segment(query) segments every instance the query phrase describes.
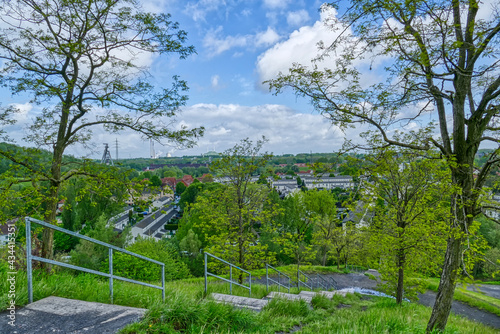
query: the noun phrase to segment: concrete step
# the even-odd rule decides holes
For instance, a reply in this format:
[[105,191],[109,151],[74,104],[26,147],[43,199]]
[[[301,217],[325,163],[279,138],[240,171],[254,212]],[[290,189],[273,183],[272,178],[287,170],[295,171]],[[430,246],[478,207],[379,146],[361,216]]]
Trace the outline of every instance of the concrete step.
[[344,297],[348,294],[346,293],[352,293],[354,292],[343,290],[337,290],[333,291],[321,291],[317,292],[307,291],[302,291],[298,294],[301,295],[308,296],[312,298],[313,297],[317,294],[320,294],[326,296],[326,297],[331,299],[335,295],[339,295],[343,297]]
[[268,299],[278,298],[292,300],[303,300],[307,302],[308,303],[310,303],[312,299],[312,296],[307,295],[303,294],[294,294],[279,292],[271,292],[265,297]]
[[144,315],[146,309],[128,307],[69,299],[51,296],[27,305],[16,312],[15,317],[15,322],[13,326],[7,323],[9,319],[6,314],[1,314],[0,327],[0,333],[31,334],[60,333],[75,334],[84,333],[88,334],[93,333],[106,334],[116,333],[128,324],[139,321]]
[[245,297],[230,295],[216,293],[212,293],[211,295],[213,299],[217,302],[230,304],[234,306],[240,308],[244,308],[256,311],[261,311],[263,307],[264,307],[268,304],[268,300]]

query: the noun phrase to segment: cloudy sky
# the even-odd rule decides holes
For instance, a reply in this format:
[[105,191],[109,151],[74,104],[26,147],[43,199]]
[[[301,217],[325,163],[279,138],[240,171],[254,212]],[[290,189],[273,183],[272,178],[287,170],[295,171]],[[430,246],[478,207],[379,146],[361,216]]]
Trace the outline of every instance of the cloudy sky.
[[[150,11],[171,13],[173,20],[179,22],[181,28],[188,33],[188,43],[195,46],[197,54],[181,60],[173,56],[150,57],[144,61],[150,68],[154,85],[168,87],[172,76],[178,75],[189,83],[189,101],[177,118],[177,124],[191,127],[205,126],[205,134],[193,149],[181,149],[173,147],[155,145],[156,152],[163,156],[169,153],[173,156],[200,154],[212,150],[221,152],[247,137],[255,141],[263,136],[269,140],[264,149],[275,154],[310,152],[332,152],[340,148],[344,137],[342,132],[313,110],[306,100],[296,97],[290,92],[276,96],[270,93],[263,81],[274,78],[280,71],[285,71],[295,62],[306,64],[317,54],[316,44],[320,41],[332,40],[332,32],[322,23],[321,1],[261,0],[155,0],[145,2],[145,8]],[[93,141],[94,149],[75,146],[66,151],[78,157],[83,156],[99,157],[102,153],[102,143],[111,143],[115,157],[114,143],[118,138],[120,158],[149,157],[149,142],[145,142],[136,134],[127,132],[116,135],[110,135],[99,129],[94,129]],[[23,125],[29,123],[38,106],[29,105],[27,97],[8,97],[9,93],[5,91],[2,106],[14,102],[23,112],[17,116],[18,124],[6,130],[22,145]],[[352,136],[357,134],[351,131]]]
[[[213,150],[221,153],[245,137],[256,140],[265,135],[269,140],[264,149],[275,154],[313,152],[332,152],[340,148],[345,136],[356,139],[361,129],[350,129],[345,134],[313,110],[306,100],[295,97],[290,91],[276,96],[270,93],[264,81],[274,78],[280,71],[285,72],[294,63],[308,64],[317,54],[317,43],[321,41],[327,44],[333,40],[334,34],[323,22],[328,15],[336,15],[334,11],[320,13],[321,0],[150,0],[144,3],[145,10],[171,13],[173,20],[180,22],[180,27],[188,33],[188,43],[194,45],[197,53],[184,60],[171,56],[147,57],[141,61],[150,68],[152,82],[158,86],[168,87],[172,76],[177,75],[188,82],[190,89],[188,102],[177,119],[177,124],[192,127],[205,126],[205,134],[194,148],[186,149],[156,145],[156,154],[177,156],[199,154]],[[96,128],[93,135],[93,149],[74,146],[66,151],[76,156],[99,157],[102,153],[102,143],[112,143],[112,153],[114,158],[114,142],[119,141],[119,158],[150,157],[149,142],[142,141],[139,135],[127,132],[116,135],[110,135]],[[4,93],[3,105],[14,103],[24,112],[16,116],[19,121],[18,125],[8,128],[12,137],[20,139],[23,135],[22,125],[27,123],[36,108],[28,103],[28,98],[8,97],[9,93]],[[368,82],[376,80],[376,72],[370,72],[363,79]]]

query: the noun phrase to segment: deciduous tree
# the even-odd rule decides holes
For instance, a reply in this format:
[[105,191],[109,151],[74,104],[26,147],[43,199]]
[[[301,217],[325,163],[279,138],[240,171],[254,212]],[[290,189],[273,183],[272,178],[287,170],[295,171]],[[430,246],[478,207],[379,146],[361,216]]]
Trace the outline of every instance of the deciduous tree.
[[[210,166],[215,176],[224,182],[223,186],[198,196],[191,210],[196,210],[202,228],[198,228],[206,234],[204,238],[208,244],[206,250],[247,270],[260,267],[266,262],[272,262],[272,257],[267,251],[267,246],[259,241],[261,230],[272,228],[270,221],[275,212],[273,206],[265,206],[270,191],[267,186],[252,182],[252,176],[258,168],[264,166],[271,156],[259,153],[265,140],[258,140],[255,145],[250,140],[245,139],[230,149],[224,152],[220,158]],[[241,274],[238,280],[242,281]]]
[[[141,55],[147,57],[156,54],[176,54],[183,58],[194,52],[194,48],[185,45],[186,35],[170,18],[170,14],[154,14],[143,11],[137,0],[76,0],[72,1],[58,0],[6,0],[1,2],[0,57],[3,61],[0,79],[1,84],[9,87],[14,94],[29,94],[32,103],[41,106],[40,113],[32,117],[33,121],[29,126],[25,140],[38,147],[45,147],[51,152],[51,159],[46,167],[35,161],[21,159],[8,150],[0,150],[0,155],[25,169],[27,180],[46,181],[43,217],[47,221],[54,224],[59,194],[62,184],[74,176],[83,174],[92,175],[89,171],[82,170],[78,164],[70,164],[66,170],[62,169],[64,152],[73,144],[85,144],[91,139],[92,129],[99,126],[111,132],[127,129],[139,132],[144,137],[160,141],[169,140],[182,144],[190,145],[192,140],[203,132],[199,129],[185,129],[175,130],[169,125],[186,99],[184,92],[187,88],[186,83],[175,76],[171,88],[157,89],[148,82],[147,72],[138,59]],[[45,229],[43,235],[43,257],[52,257],[53,230]],[[12,107],[0,111],[0,121],[11,120]]]
[[[322,8],[331,12],[326,23],[333,28],[334,40],[330,45],[320,44],[320,54],[311,67],[298,64],[269,84],[277,93],[289,86],[299,95],[309,98],[317,110],[343,129],[355,124],[366,125],[381,135],[384,145],[396,145],[418,150],[438,149],[448,164],[451,173],[452,187],[459,189],[451,198],[452,217],[450,224],[456,230],[447,237],[447,249],[436,300],[426,331],[444,330],[449,314],[454,291],[460,271],[461,257],[474,217],[482,212],[481,190],[492,167],[498,164],[498,150],[494,151],[480,170],[474,172],[474,157],[480,145],[487,142],[498,145],[498,126],[500,86],[500,64],[497,60],[500,53],[500,12],[497,3],[491,2],[484,4],[475,0],[415,0],[409,1],[367,0],[351,0],[347,2],[337,1]],[[398,128],[424,121],[435,119],[438,132],[430,130],[433,126],[410,132],[414,137],[413,142],[404,142],[395,137]],[[361,71],[376,71],[379,81],[372,86]],[[320,62],[327,59],[335,63],[332,67]],[[338,16],[334,6],[343,10]]]
[[372,248],[376,249],[380,257],[380,271],[385,282],[383,285],[388,292],[396,297],[397,303],[402,303],[404,298],[414,298],[419,287],[418,281],[414,279],[415,273],[432,274],[440,267],[445,250],[448,231],[450,189],[449,171],[440,160],[423,157],[417,154],[403,150],[385,149],[364,158],[371,163],[365,169],[371,181],[365,184],[362,201],[366,203],[367,209],[373,211],[374,215],[369,227]]

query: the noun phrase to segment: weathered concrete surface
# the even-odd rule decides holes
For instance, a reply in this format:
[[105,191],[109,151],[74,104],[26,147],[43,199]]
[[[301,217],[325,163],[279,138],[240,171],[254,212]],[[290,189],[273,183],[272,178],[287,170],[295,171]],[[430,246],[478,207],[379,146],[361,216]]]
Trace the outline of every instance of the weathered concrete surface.
[[299,295],[308,296],[312,298],[313,297],[317,294],[319,294],[331,299],[335,295],[339,295],[343,297],[344,297],[348,294],[346,293],[353,293],[349,291],[342,291],[336,290],[334,291],[321,291],[317,292],[307,291],[301,291],[299,294]]
[[142,309],[129,307],[68,299],[57,297],[48,297],[28,305],[16,311],[15,327],[8,324],[9,319],[6,313],[0,313],[0,333],[25,334],[37,334],[54,333],[75,334],[84,333],[88,334],[115,333],[128,324],[138,321],[144,316],[146,309]]
[[279,292],[271,292],[265,297],[269,299],[278,298],[292,300],[303,300],[307,302],[308,303],[310,303],[312,299],[312,296],[301,294],[294,294]]
[[215,293],[210,294],[214,300],[218,302],[230,304],[236,307],[240,308],[244,308],[257,311],[261,311],[263,307],[264,307],[268,304],[268,300],[257,299],[253,298],[245,297],[230,295]]

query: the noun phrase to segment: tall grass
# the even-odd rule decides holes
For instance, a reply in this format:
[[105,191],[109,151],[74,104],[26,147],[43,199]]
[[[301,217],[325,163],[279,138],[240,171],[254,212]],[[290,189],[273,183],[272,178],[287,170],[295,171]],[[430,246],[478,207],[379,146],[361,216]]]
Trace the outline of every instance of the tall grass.
[[[166,283],[166,300],[164,304],[161,299],[161,291],[138,285],[115,280],[114,302],[120,305],[148,308],[148,312],[141,322],[130,325],[122,330],[122,334],[145,333],[262,333],[288,332],[293,329],[301,333],[424,333],[431,312],[430,308],[415,304],[405,303],[400,307],[391,299],[376,297],[364,297],[355,294],[342,297],[337,295],[331,300],[321,296],[314,297],[310,306],[303,301],[273,300],[259,313],[236,309],[228,305],[216,303],[204,294],[204,279],[188,279]],[[73,275],[65,271],[52,275],[35,271],[34,280],[34,294],[35,300],[52,295],[61,297],[109,303],[109,291],[108,280],[88,274]],[[452,315],[449,320],[445,333],[471,333],[492,334],[498,331],[477,323]],[[17,295],[16,304],[20,306],[27,303],[26,274],[19,271],[16,289]],[[211,281],[209,285],[209,292],[228,293],[229,284]],[[252,284],[252,297],[261,298],[267,294],[265,285]],[[3,279],[0,283],[0,299],[2,310],[7,306],[6,283]],[[233,293],[243,296],[248,296],[248,291],[239,287],[233,287]]]

